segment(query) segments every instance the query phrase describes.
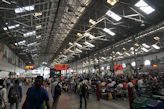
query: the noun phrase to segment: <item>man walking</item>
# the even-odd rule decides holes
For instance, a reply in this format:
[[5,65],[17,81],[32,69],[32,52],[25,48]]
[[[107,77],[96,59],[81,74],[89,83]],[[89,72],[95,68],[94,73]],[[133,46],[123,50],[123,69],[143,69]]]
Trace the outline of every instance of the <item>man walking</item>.
[[19,85],[19,81],[17,80],[15,80],[15,84],[9,89],[8,97],[10,105],[10,109],[14,109],[14,103],[16,105],[16,109],[20,108],[19,107],[19,102],[21,102],[22,98],[22,87]]
[[27,93],[26,94],[27,96],[23,106],[22,109],[44,109],[43,106],[43,102],[45,102],[45,104],[47,108],[47,109],[51,109],[50,106],[49,99],[49,95],[46,89],[42,87],[43,81],[43,77],[41,76],[37,76],[35,80],[35,85],[28,89]]
[[78,91],[80,98],[80,109],[82,109],[82,98],[84,98],[85,104],[85,109],[87,109],[87,98],[88,88],[87,84],[82,80],[84,79],[80,79],[80,82],[78,86]]
[[53,83],[52,83],[51,87],[51,91],[53,98],[54,102],[53,100],[53,109],[57,109],[57,105],[59,100],[59,98],[61,94],[61,87],[62,87],[57,77]]

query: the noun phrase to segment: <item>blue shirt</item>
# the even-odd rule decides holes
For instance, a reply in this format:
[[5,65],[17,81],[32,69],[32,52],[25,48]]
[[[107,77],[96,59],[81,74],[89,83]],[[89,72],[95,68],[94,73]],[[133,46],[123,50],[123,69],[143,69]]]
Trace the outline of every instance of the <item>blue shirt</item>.
[[27,98],[26,104],[27,102],[26,106],[26,109],[43,109],[43,101],[49,101],[49,95],[46,89],[42,88],[40,90],[36,89],[33,85],[33,87],[29,88],[26,94],[27,96],[26,100]]

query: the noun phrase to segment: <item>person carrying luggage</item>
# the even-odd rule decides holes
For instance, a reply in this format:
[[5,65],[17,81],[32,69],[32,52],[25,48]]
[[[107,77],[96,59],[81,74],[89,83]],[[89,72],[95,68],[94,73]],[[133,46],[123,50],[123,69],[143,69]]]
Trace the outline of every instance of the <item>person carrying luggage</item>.
[[88,88],[87,84],[82,80],[84,79],[80,79],[80,82],[78,86],[78,91],[80,98],[80,109],[82,109],[82,98],[84,98],[85,104],[85,109],[87,109],[87,100]]
[[22,98],[22,88],[19,84],[19,81],[17,80],[15,80],[15,84],[9,89],[8,98],[10,105],[10,109],[14,109],[14,103],[16,105],[16,109],[20,108],[19,107],[19,103],[21,102]]

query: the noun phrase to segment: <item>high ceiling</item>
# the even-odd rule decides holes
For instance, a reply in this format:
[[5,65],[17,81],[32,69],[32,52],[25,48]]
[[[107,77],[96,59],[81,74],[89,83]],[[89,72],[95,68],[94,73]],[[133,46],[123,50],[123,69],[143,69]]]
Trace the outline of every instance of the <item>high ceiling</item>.
[[[0,3],[1,32],[0,37],[0,41],[5,43],[28,64],[29,63],[34,63],[36,66],[43,62],[47,62],[48,64],[73,62],[74,61],[87,56],[94,52],[117,43],[123,40],[158,24],[163,21],[164,13],[164,0],[120,0],[113,6],[105,0],[2,0]],[[138,1],[145,1],[146,6],[137,6]],[[118,18],[111,18],[112,14],[113,15]],[[147,7],[152,7],[147,10]],[[143,7],[146,11],[144,13]],[[29,8],[26,6],[32,6]],[[14,28],[10,27],[14,25]],[[104,32],[106,31],[110,33]]]

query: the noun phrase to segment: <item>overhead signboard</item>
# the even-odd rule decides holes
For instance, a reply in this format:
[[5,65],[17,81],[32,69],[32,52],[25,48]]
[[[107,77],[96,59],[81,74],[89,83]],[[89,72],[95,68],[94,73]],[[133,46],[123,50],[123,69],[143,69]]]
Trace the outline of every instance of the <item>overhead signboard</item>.
[[114,70],[122,70],[123,68],[121,64],[119,65],[114,65]]
[[69,66],[69,64],[55,64],[55,66],[54,66],[56,70],[68,70]]
[[26,64],[25,69],[34,69],[34,66],[32,65],[27,65]]

